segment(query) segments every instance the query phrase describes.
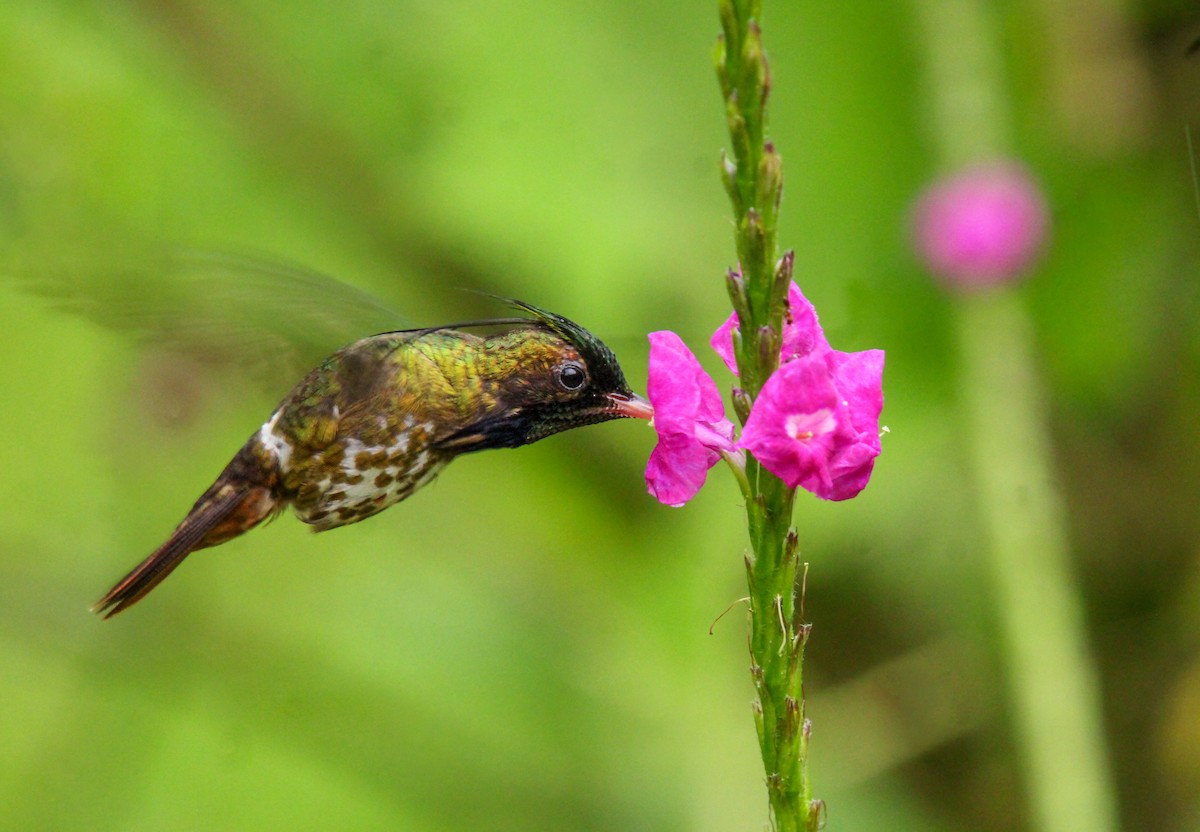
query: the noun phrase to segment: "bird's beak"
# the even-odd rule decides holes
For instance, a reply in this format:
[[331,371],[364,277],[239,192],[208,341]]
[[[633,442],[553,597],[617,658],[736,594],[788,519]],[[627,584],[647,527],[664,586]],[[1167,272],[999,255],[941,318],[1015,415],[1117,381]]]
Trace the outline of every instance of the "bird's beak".
[[612,393],[607,396],[613,404],[615,410],[622,416],[631,418],[652,419],[654,414],[653,408],[649,401],[633,393],[627,395]]

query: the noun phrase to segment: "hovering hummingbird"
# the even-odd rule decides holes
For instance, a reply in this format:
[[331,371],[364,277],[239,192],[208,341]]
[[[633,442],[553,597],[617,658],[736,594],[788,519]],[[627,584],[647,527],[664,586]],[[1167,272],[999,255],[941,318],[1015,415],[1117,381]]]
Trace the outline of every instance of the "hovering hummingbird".
[[[218,545],[240,535],[291,506],[300,519],[318,532],[361,521],[410,496],[433,479],[457,455],[486,449],[519,447],[568,429],[619,418],[650,418],[650,403],[632,392],[612,351],[591,333],[568,319],[516,300],[512,305],[532,316],[385,333],[359,340],[333,353],[302,380],[242,447],[167,540],[96,603],[92,610],[108,618],[126,609],[150,592],[193,551]],[[462,330],[483,325],[507,327],[498,334],[483,336]]]

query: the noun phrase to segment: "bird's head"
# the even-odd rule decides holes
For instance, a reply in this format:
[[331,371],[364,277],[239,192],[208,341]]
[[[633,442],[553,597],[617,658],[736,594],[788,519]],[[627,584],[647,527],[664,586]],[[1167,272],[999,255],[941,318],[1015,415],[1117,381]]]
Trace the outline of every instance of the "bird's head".
[[619,418],[650,418],[653,412],[649,402],[632,391],[613,352],[601,340],[571,320],[523,302],[511,301],[514,306],[532,316],[528,321],[485,341],[491,397],[494,403],[479,420],[464,429],[454,441],[463,451],[525,445],[565,430]]

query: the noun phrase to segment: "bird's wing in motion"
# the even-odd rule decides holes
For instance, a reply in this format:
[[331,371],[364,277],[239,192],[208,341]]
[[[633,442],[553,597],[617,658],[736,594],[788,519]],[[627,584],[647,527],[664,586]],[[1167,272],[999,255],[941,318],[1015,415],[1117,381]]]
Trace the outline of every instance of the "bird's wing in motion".
[[45,265],[5,268],[12,285],[46,299],[53,306],[123,334],[150,348],[180,353],[205,364],[244,372],[277,397],[334,350],[366,335],[402,328],[407,322],[368,293],[321,273],[250,256],[194,251],[175,251],[144,256],[117,264]]

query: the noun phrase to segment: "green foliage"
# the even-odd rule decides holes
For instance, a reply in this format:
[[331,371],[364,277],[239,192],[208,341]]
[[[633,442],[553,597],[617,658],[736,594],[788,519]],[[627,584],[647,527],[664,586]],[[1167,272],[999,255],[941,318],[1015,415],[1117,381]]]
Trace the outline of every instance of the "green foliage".
[[[734,610],[707,635],[710,622],[744,592],[738,490],[722,476],[686,508],[669,512],[643,494],[639,475],[653,435],[636,423],[614,423],[455,463],[436,485],[366,524],[316,536],[289,517],[221,548],[197,554],[143,605],[104,625],[86,606],[163,538],[294,379],[266,395],[239,374],[152,352],[0,284],[1,471],[0,488],[0,790],[5,828],[448,829],[710,830],[755,829],[763,817],[761,766],[748,716],[744,629]],[[707,4],[444,4],[294,2],[106,4],[12,0],[0,5],[0,253],[20,260],[120,255],[164,243],[260,253],[340,276],[403,312],[405,324],[437,323],[497,312],[465,287],[521,298],[576,319],[615,348],[635,388],[644,388],[645,331],[669,328],[700,345],[728,312],[730,209],[715,172],[726,135],[709,59],[719,26]],[[933,172],[914,23],[906,4],[771,3],[765,11],[774,87],[769,133],[789,162],[778,238],[796,249],[795,274],[840,349],[888,349],[885,446],[871,488],[849,504],[796,503],[809,575],[806,700],[815,728],[811,750],[831,829],[1013,829],[1023,824],[1014,738],[1005,732],[996,619],[982,585],[976,495],[964,490],[954,340],[946,301],[909,260],[904,236],[908,199]],[[1200,238],[1183,130],[1200,75],[1181,21],[1161,2],[1103,21],[1090,7],[1049,25],[1039,4],[1009,4],[1004,31],[1019,150],[1046,179],[1055,211],[1055,246],[1029,289],[1090,636],[1098,655],[1126,827],[1194,829],[1200,802],[1200,731],[1198,465],[1196,264]],[[1120,80],[1080,91],[1070,85],[1096,76]],[[1097,31],[1120,46],[1088,51]]]

